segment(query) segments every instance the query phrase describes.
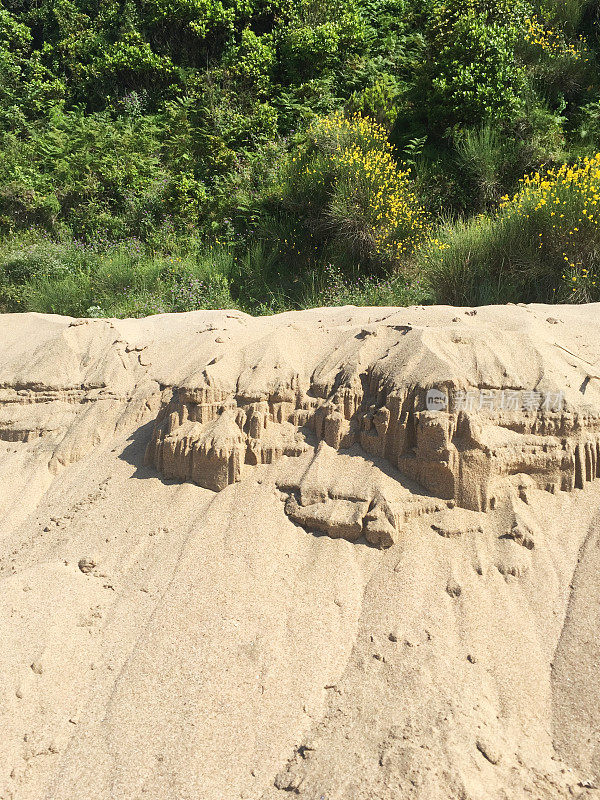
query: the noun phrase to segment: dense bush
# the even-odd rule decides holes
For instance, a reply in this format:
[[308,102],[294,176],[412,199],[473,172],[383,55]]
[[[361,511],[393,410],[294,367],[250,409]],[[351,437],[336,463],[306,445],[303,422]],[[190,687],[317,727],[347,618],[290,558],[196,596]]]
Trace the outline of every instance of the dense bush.
[[80,111],[64,112],[58,109],[50,115],[49,126],[40,128],[36,136],[25,142],[12,134],[3,136],[3,159],[0,167],[0,226],[7,230],[36,224],[56,234],[65,226],[77,231],[79,237],[92,238],[103,230],[112,238],[126,235],[132,228],[141,227],[144,214],[151,214],[154,224],[161,213],[160,204],[167,179],[157,154],[158,144],[156,127],[148,119],[122,117],[113,121],[105,112],[87,116]]

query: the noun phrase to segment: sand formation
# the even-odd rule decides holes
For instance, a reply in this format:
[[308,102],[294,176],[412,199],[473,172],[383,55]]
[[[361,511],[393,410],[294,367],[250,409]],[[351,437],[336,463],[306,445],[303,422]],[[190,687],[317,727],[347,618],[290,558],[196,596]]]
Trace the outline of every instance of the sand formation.
[[[530,486],[552,492],[573,490],[600,476],[600,419],[593,403],[585,402],[585,389],[573,404],[566,403],[556,361],[566,370],[576,358],[568,350],[547,353],[548,364],[538,352],[533,381],[528,380],[529,365],[502,360],[502,351],[510,352],[510,344],[499,341],[500,353],[494,352],[499,330],[456,333],[453,326],[433,333],[425,328],[386,323],[385,319],[358,332],[348,331],[348,340],[324,361],[319,347],[308,353],[301,370],[295,371],[292,354],[301,347],[298,326],[289,325],[290,358],[281,347],[271,374],[262,387],[256,378],[233,385],[220,379],[225,367],[215,359],[194,381],[172,388],[168,403],[161,409],[145,459],[167,477],[192,481],[216,492],[241,479],[250,466],[274,463],[283,456],[298,456],[310,449],[313,439],[336,451],[356,449],[371,457],[384,460],[433,495],[470,510],[489,511],[514,486],[510,476],[523,476],[522,493]],[[390,510],[381,499],[338,496],[318,498],[332,508],[308,512],[306,502],[293,499],[286,505],[295,521],[314,522],[317,528],[354,541],[363,533],[371,544],[393,543],[392,528],[400,525],[404,509]],[[428,411],[427,395],[438,389],[447,407]],[[492,367],[484,381],[477,373],[479,357]],[[231,363],[246,356],[244,345],[224,358]],[[582,387],[597,377],[593,370],[583,378]],[[459,360],[467,344],[471,349],[463,365]]]
[[0,510],[2,514],[0,768],[0,800],[138,800],[267,800],[288,796],[352,800],[399,798],[485,800],[600,796],[600,677],[597,669],[600,586],[595,569],[600,549],[600,344],[596,307],[321,309],[256,319],[237,312],[199,312],[134,320],[78,320],[32,314],[0,317]]

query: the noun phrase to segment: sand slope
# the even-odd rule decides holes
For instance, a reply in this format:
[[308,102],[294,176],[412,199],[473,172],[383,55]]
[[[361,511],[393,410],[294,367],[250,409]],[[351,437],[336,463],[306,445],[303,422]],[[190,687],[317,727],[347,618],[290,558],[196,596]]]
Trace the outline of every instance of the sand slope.
[[[33,314],[0,316],[0,800],[270,800],[292,796],[314,800],[418,799],[425,800],[600,797],[600,680],[598,676],[600,593],[600,307],[325,309],[254,319],[238,312],[198,312],[136,320],[82,320]],[[431,388],[450,398],[446,409],[427,406]]]

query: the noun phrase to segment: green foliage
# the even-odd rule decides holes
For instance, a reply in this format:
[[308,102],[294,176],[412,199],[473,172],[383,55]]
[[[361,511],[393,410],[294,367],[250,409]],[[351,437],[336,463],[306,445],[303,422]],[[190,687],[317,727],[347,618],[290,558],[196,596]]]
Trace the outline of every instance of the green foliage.
[[33,130],[26,141],[8,132],[2,138],[4,157],[0,166],[0,226],[6,230],[37,224],[56,232],[65,227],[76,230],[79,236],[90,237],[102,231],[113,238],[125,235],[148,213],[157,219],[163,184],[166,179],[156,152],[158,147],[157,130],[151,119],[111,118],[105,113],[86,115],[79,110],[64,112],[59,107],[51,113],[46,125]]
[[481,216],[443,226],[438,234],[439,238],[449,246],[445,249],[426,250],[419,254],[419,267],[431,288],[437,302],[444,304],[467,305],[480,305],[519,302],[536,299],[542,302],[553,301],[552,292],[548,293],[548,282],[542,257],[533,242],[532,232],[515,222],[510,224],[503,218]]
[[321,22],[317,24],[304,22],[296,16],[278,35],[277,41],[283,73],[291,82],[296,83],[317,77],[327,70],[337,67],[348,52],[359,50],[365,37],[365,25],[358,15],[342,11],[340,17]]
[[600,141],[600,100],[594,100],[587,103],[580,108],[577,118],[575,129],[582,147],[585,151],[592,152]]
[[415,277],[410,278],[396,272],[383,280],[358,274],[349,276],[330,264],[326,264],[316,277],[312,292],[307,297],[304,303],[310,307],[319,306],[406,306],[430,302],[432,297],[428,289],[424,286],[421,278]]
[[383,73],[375,82],[359,92],[354,92],[348,102],[348,110],[352,113],[358,113],[364,116],[368,116],[387,129],[391,129],[400,111],[398,100],[400,93],[400,83],[397,77],[388,73]]
[[594,5],[594,0],[539,0],[539,5],[542,16],[558,28],[563,28],[567,33],[571,35],[577,32],[582,22],[585,12]]
[[[461,123],[493,117],[510,118],[520,112],[526,80],[524,69],[515,59],[515,45],[522,14],[518,3],[499,9],[500,3],[480,3],[473,1],[466,3],[433,3],[431,22],[432,29],[431,46],[435,56],[430,68],[431,91],[434,104],[433,120],[441,118]],[[504,11],[508,17],[500,17]]]
[[272,90],[272,80],[276,65],[277,58],[272,35],[267,34],[259,36],[249,28],[245,28],[242,33],[240,42],[229,49],[224,56],[223,62],[239,93],[249,93],[267,101]]
[[565,292],[552,251],[539,248],[533,223],[512,222],[497,208],[500,196],[516,194],[522,174],[549,171],[600,151],[598,2],[592,0],[146,0],[0,0],[0,289],[5,307],[84,313],[141,313],[234,303],[266,313],[314,302],[423,302],[426,298],[414,265],[436,276],[432,298],[581,298],[595,296],[595,251],[591,245],[568,263],[565,274],[578,288]]
[[460,170],[467,182],[467,186],[476,199],[474,206],[479,210],[491,207],[500,200],[512,176],[516,154],[514,142],[503,136],[488,123],[484,123],[479,129],[467,128],[458,130],[455,136],[455,144]]
[[175,24],[179,28],[188,31],[201,40],[207,39],[211,35],[215,35],[233,32],[240,18],[247,18],[250,14],[253,5],[247,0],[195,0],[146,0],[145,9],[147,16],[147,24],[156,28]]
[[29,26],[19,21],[17,17],[0,6],[0,130],[21,131],[25,129],[28,121],[43,113],[55,104],[60,104],[66,93],[65,83],[58,77],[52,74],[42,62],[41,52],[33,49],[33,35]]

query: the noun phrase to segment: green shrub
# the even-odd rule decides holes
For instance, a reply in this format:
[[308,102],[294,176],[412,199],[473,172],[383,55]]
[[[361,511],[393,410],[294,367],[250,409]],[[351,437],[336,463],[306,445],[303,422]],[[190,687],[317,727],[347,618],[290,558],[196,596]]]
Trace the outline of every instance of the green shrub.
[[252,313],[268,314],[277,313],[300,303],[305,287],[298,272],[293,276],[286,272],[282,273],[278,250],[259,240],[252,243],[239,257],[233,266],[231,291],[240,307]]
[[591,75],[590,68],[590,52],[584,40],[566,36],[564,29],[556,26],[534,14],[525,18],[524,30],[517,47],[519,58],[526,64],[534,82],[546,98],[550,98],[559,103],[564,99],[571,100],[577,98]]
[[428,100],[431,105],[429,116],[433,123],[471,123],[493,117],[500,119],[512,119],[522,111],[523,94],[527,81],[525,70],[515,58],[515,46],[519,37],[524,15],[523,2],[508,3],[503,0],[488,2],[477,0],[443,2],[435,0],[430,5],[427,22],[431,56],[426,66]]
[[502,195],[512,183],[515,163],[519,156],[517,144],[513,139],[485,122],[480,128],[469,128],[459,129],[455,135],[455,145],[458,157],[459,170],[465,182],[465,189],[471,192],[473,199],[473,205],[477,211],[489,208],[498,203]]
[[321,76],[324,72],[340,66],[350,55],[364,48],[367,30],[363,16],[357,11],[355,3],[350,0],[334,0],[328,3],[315,2],[314,0],[300,0],[300,2],[289,3],[285,22],[277,31],[275,40],[279,54],[280,69],[288,82],[299,83]]
[[277,58],[272,35],[268,34],[259,36],[247,27],[242,33],[240,44],[231,47],[224,57],[223,62],[231,77],[236,83],[236,87],[239,92],[248,93],[263,100],[267,100],[272,86],[272,80]]
[[56,109],[45,126],[33,130],[27,141],[8,135],[5,139],[4,157],[0,166],[0,226],[4,231],[39,223],[56,232],[62,226],[76,230],[79,237],[93,238],[104,228],[113,239],[131,234],[135,219],[143,211],[161,214],[160,197],[166,177],[157,155],[158,146],[156,126],[147,118],[138,121],[127,118],[112,120],[107,114],[85,115],[79,111],[66,113]]
[[[483,215],[445,225],[438,232],[439,238],[447,248],[425,249],[419,254],[418,263],[437,303],[456,305],[481,305],[523,301],[535,299],[538,282],[544,283],[547,271],[539,252],[533,244],[531,233],[517,224],[510,224],[504,219],[493,216]],[[538,298],[542,300],[552,300],[552,293],[543,292]]]
[[374,82],[361,91],[353,93],[347,105],[350,113],[373,118],[380,125],[390,131],[399,113],[398,99],[400,92],[400,83],[397,77],[387,73],[383,73]]
[[539,4],[542,14],[546,18],[556,27],[563,28],[571,35],[577,32],[585,12],[589,8],[593,5],[593,0],[539,0]]
[[600,100],[595,99],[582,106],[578,112],[576,125],[575,127],[577,143],[586,154],[591,155],[594,151],[600,141]]

